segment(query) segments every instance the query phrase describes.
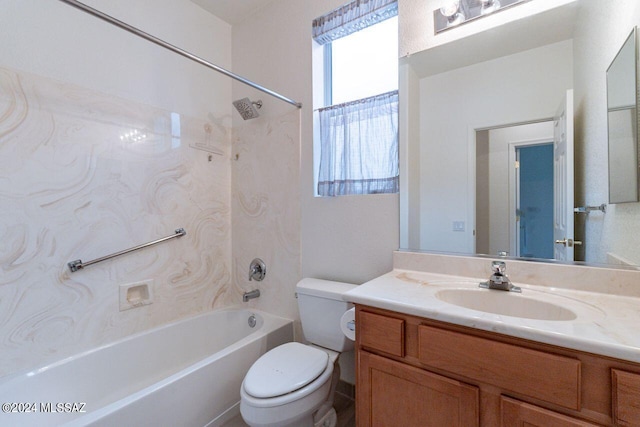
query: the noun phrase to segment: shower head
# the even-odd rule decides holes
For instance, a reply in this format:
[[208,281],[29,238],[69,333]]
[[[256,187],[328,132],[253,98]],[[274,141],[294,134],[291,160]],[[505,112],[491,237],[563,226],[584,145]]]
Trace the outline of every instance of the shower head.
[[246,120],[255,118],[259,116],[258,110],[262,107],[262,100],[252,101],[248,98],[244,98],[239,100],[234,101],[233,104],[236,109],[243,119]]

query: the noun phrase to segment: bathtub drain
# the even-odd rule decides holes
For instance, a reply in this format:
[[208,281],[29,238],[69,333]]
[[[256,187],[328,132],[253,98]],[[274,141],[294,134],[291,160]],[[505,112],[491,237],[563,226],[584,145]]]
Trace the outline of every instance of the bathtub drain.
[[256,326],[256,319],[255,315],[251,315],[248,319],[248,325],[252,328]]

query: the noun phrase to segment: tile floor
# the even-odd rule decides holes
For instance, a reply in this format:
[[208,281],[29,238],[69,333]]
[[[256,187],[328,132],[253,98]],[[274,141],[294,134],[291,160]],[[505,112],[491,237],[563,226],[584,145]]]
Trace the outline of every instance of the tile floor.
[[[355,403],[351,398],[337,392],[334,404],[338,417],[337,427],[355,427]],[[241,416],[239,415],[225,423],[223,427],[249,427],[243,421]]]

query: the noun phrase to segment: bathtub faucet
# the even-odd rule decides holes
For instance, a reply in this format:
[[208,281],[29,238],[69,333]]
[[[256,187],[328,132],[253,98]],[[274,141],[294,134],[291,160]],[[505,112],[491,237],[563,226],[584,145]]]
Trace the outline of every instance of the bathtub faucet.
[[258,289],[256,289],[251,291],[243,293],[243,302],[247,302],[252,299],[258,298],[260,295],[260,290]]

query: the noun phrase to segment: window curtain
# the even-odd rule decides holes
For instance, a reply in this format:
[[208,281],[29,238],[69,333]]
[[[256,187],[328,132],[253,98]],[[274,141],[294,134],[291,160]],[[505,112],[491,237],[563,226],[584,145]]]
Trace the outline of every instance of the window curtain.
[[398,146],[398,90],[355,101],[320,109],[319,115],[321,146],[321,154],[318,184],[318,195],[323,196],[384,193],[395,193],[399,191]]
[[398,11],[397,0],[356,0],[314,20],[312,26],[313,38],[320,44],[325,44],[363,29],[397,15]]

